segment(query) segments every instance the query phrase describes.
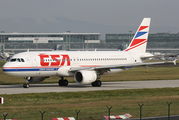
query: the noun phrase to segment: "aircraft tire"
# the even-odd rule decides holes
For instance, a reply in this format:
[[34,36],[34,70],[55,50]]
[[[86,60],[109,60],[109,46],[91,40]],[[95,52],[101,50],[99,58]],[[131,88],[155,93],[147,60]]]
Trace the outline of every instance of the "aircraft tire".
[[92,85],[94,87],[101,87],[102,84],[100,80],[96,80],[98,81],[93,82]]
[[100,80],[97,80],[96,83],[96,87],[101,87],[102,84]]
[[63,80],[59,80],[58,84],[59,82],[59,86],[63,86]]
[[96,85],[94,81],[91,85],[93,86],[91,87],[95,87]]
[[29,88],[29,84],[28,83],[24,83],[23,86],[25,88]]
[[65,78],[65,80],[59,80],[58,84],[59,82],[59,86],[68,86],[68,82]]
[[63,86],[68,86],[68,81],[65,79],[63,82]]

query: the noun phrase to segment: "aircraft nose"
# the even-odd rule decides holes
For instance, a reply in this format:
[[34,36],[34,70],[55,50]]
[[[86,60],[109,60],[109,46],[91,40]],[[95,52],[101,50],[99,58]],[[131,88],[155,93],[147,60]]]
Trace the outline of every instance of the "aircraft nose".
[[3,72],[4,71],[6,67],[6,63],[5,63],[2,68]]
[[16,73],[12,72],[14,71],[14,67],[13,69],[12,64],[7,62],[7,63],[4,64],[2,68],[3,72],[8,75],[14,76],[18,73],[14,72]]
[[9,66],[10,65],[6,62],[3,66],[2,69],[5,73],[6,72]]

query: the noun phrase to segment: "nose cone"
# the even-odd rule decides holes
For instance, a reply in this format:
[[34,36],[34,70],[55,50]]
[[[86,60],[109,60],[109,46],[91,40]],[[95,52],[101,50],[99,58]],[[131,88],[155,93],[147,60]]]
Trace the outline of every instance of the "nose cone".
[[2,69],[6,74],[6,70],[7,72],[9,67],[10,67],[8,63],[7,61],[3,66]]
[[12,64],[9,62],[7,62],[3,65],[3,69],[2,67],[3,72],[9,75],[15,76],[14,72],[13,74],[14,68],[13,69]]

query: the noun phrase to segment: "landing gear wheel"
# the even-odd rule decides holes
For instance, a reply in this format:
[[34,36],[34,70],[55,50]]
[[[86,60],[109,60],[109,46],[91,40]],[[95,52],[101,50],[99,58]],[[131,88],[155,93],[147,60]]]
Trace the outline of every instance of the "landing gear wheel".
[[63,80],[59,80],[58,84],[59,82],[59,86],[63,86]]
[[98,81],[93,82],[92,85],[94,87],[101,87],[102,84],[100,80],[96,80]]
[[58,84],[59,82],[59,86],[68,86],[68,82],[65,78],[65,80],[60,79],[62,80],[59,80]]
[[96,86],[94,81],[91,85],[94,87]]
[[100,80],[97,80],[96,82],[96,86],[99,87],[101,87],[102,84]]
[[68,86],[68,81],[65,79],[63,82],[64,87],[65,86]]
[[24,83],[26,84],[23,84],[24,89],[25,88],[29,88],[29,84],[28,83]]

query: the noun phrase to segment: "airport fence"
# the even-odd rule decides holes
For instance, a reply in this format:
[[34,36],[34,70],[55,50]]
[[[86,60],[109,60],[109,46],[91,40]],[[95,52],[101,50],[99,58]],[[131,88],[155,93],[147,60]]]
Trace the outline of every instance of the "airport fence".
[[[172,115],[171,117],[170,112],[170,107],[172,103],[173,102],[166,102],[168,106],[168,116],[151,117],[147,118],[142,118],[142,107],[145,105],[143,104],[138,103],[139,109],[139,116],[141,117],[132,119],[129,118],[133,116],[131,115],[128,113],[127,113],[123,115],[115,115],[115,117],[113,116],[111,116],[111,110],[113,106],[106,106],[106,107],[108,110],[108,116],[100,115],[102,116],[102,120],[113,120],[122,119],[137,120],[143,120],[141,119],[146,120],[179,120],[179,115]],[[74,120],[75,118],[73,117],[69,117],[63,118],[63,117],[61,118],[45,118],[45,119],[56,120],[69,120],[73,119]],[[3,119],[0,119],[1,120],[18,120],[18,118],[11,119],[7,119],[8,115],[8,113],[2,113],[2,115]],[[47,112],[45,111],[39,111],[39,118],[37,118],[37,120],[40,119],[40,115],[41,116],[41,120],[44,120],[44,114]],[[79,119],[80,111],[82,110],[75,110],[76,114],[76,119],[77,120],[81,120]],[[124,117],[118,117],[120,116],[126,116]],[[88,118],[84,119],[86,120],[90,119]],[[70,114],[69,116],[71,116]],[[28,120],[28,118],[26,119]]]

